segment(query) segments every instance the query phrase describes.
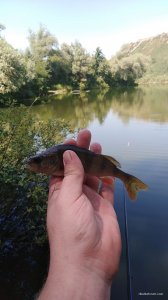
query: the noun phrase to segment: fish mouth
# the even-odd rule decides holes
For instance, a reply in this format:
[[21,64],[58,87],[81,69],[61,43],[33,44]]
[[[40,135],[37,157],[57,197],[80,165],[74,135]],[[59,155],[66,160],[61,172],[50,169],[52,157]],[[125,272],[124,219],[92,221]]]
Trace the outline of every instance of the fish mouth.
[[41,173],[39,169],[36,165],[29,163],[28,162],[25,166],[25,169],[33,172],[40,173]]

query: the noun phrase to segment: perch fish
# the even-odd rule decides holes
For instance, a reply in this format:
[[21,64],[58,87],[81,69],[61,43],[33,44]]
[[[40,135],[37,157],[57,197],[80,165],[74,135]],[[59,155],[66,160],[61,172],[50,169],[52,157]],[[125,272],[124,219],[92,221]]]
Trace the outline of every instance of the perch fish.
[[120,169],[121,167],[120,163],[115,159],[113,157],[101,154],[97,154],[89,150],[74,145],[66,144],[61,144],[52,147],[36,155],[29,158],[26,163],[26,167],[32,171],[39,173],[43,173],[49,175],[59,176],[63,176],[64,172],[63,157],[63,153],[67,150],[72,150],[77,154],[81,161],[83,165],[85,173],[91,175],[98,176],[96,177],[113,176],[119,178],[124,183],[130,199],[135,200],[137,196],[137,192],[142,189],[143,190],[147,190],[148,186],[136,177],[124,172]]

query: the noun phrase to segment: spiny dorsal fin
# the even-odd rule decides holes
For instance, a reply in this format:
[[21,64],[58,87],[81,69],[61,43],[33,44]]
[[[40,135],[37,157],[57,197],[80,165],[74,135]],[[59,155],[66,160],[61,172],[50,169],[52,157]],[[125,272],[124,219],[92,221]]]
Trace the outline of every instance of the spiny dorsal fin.
[[110,156],[106,155],[103,156],[115,165],[115,166],[121,168],[121,166],[119,162],[114,158]]

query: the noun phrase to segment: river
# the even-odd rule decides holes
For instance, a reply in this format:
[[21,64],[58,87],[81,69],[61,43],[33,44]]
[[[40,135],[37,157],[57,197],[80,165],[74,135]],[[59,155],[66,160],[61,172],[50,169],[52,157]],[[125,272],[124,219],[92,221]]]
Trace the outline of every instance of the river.
[[140,87],[123,91],[116,90],[107,93],[103,92],[98,94],[91,93],[50,96],[47,102],[32,107],[32,112],[37,118],[42,119],[56,118],[60,117],[68,121],[75,130],[87,127],[92,132],[92,142],[98,142],[102,145],[103,153],[114,157],[122,164],[122,169],[137,176],[150,186],[148,191],[139,193],[137,201],[130,201],[125,192],[123,185],[120,181],[116,181],[115,196],[115,207],[118,217],[122,234],[123,246],[120,269],[114,281],[112,289],[112,299],[120,300],[145,298],[154,299],[155,294],[162,299],[168,299],[168,237],[167,233],[168,221],[168,87],[164,86],[155,86],[153,87]]

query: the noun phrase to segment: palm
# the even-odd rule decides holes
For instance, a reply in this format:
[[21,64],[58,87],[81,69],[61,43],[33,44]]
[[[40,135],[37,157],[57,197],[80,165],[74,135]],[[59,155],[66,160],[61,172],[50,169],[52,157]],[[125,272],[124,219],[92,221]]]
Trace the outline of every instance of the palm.
[[[86,248],[88,252],[89,250],[89,255],[92,260],[96,261],[97,267],[105,274],[111,279],[111,274],[114,274],[116,270],[117,272],[121,248],[121,243],[120,232],[118,223],[116,215],[113,207],[111,203],[86,186],[84,186],[84,193],[79,201],[80,203],[81,213],[78,209],[78,216],[81,220],[81,214],[83,222],[77,230],[80,232],[80,235],[84,236],[86,241],[84,251]],[[83,210],[83,206],[82,202],[83,202],[86,207]],[[89,201],[86,201],[86,197],[87,197]],[[78,221],[78,218],[75,219]]]

